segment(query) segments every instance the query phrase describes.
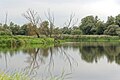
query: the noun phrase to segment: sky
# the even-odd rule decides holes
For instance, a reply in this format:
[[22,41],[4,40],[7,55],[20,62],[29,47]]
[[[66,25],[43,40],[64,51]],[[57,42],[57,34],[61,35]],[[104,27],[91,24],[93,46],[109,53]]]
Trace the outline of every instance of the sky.
[[5,13],[8,13],[8,25],[11,21],[13,22],[21,25],[27,23],[28,21],[21,15],[24,13],[29,9],[32,9],[39,13],[40,17],[43,19],[45,19],[45,17],[44,13],[48,11],[49,8],[54,15],[55,19],[55,23],[57,26],[61,26],[66,22],[69,17],[71,13],[75,13],[75,17],[78,18],[80,23],[80,19],[85,18],[83,17],[91,15],[95,16],[97,15],[100,19],[106,21],[108,16],[115,16],[119,14],[120,14],[120,0],[0,0],[0,23],[4,23],[5,17]]

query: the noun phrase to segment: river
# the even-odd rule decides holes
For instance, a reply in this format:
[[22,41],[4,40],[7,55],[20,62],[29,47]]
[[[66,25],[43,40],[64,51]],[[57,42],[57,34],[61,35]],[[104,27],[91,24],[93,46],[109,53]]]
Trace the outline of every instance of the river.
[[21,48],[0,48],[0,70],[4,71],[9,73],[20,72],[24,73],[28,75],[33,79],[31,80],[49,80],[53,78],[55,78],[58,80],[102,80],[119,80],[120,78],[119,73],[120,75],[120,43],[116,42],[84,42],[78,43],[68,42],[70,43],[65,43],[60,45],[56,45],[51,47],[40,48],[36,47],[32,48],[25,48],[27,47]]

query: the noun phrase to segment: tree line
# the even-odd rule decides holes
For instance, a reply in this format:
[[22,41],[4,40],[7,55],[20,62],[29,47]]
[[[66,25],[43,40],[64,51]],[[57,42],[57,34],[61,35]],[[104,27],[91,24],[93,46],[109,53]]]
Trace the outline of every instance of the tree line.
[[6,35],[4,34],[11,35],[24,35],[29,36],[36,35],[39,39],[40,35],[44,35],[48,37],[51,37],[53,35],[59,35],[63,34],[72,35],[106,35],[119,36],[120,34],[120,14],[114,17],[112,16],[108,16],[107,21],[105,22],[99,19],[98,16],[92,16],[94,15],[87,16],[81,19],[81,22],[80,20],[79,25],[76,25],[78,21],[78,19],[75,19],[75,14],[71,14],[69,18],[65,23],[64,26],[60,27],[55,26],[54,21],[54,16],[49,10],[46,14],[45,12],[46,20],[42,20],[40,16],[39,17],[38,13],[33,10],[29,9],[23,14],[23,17],[27,19],[28,21],[28,23],[21,26],[12,22],[9,23],[11,24],[1,24],[0,22],[0,35]]

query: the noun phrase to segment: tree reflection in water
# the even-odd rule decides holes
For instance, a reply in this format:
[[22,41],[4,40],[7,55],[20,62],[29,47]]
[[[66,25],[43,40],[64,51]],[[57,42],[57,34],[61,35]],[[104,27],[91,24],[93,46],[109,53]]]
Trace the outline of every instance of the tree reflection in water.
[[83,46],[80,47],[81,57],[84,61],[85,61],[89,63],[98,62],[98,60],[105,56],[107,58],[108,62],[112,63],[114,61],[118,64],[120,64],[116,61],[118,61],[117,58],[118,56],[119,58],[120,52],[120,44],[118,43],[84,43],[80,44]]
[[[54,70],[54,59],[53,55],[59,55],[57,54],[62,55],[64,61],[69,63],[71,71],[72,69],[72,63],[76,62],[75,61],[74,58],[67,53],[66,52],[62,46],[53,46],[55,47],[43,48],[44,49],[37,48],[24,50],[24,53],[29,53],[30,56],[28,57],[26,62],[30,64],[25,68],[25,71],[29,72],[26,74],[33,75],[34,75],[33,78],[36,74],[37,76],[37,71],[40,67],[40,65],[41,67],[43,63],[45,65],[46,64],[44,58],[49,58],[48,62],[47,63],[45,71],[48,71],[50,76],[52,77],[55,75],[52,73]],[[71,74],[69,73],[65,73],[65,71],[64,69],[61,73],[61,78],[69,78],[67,76]],[[63,67],[62,65],[61,67]]]

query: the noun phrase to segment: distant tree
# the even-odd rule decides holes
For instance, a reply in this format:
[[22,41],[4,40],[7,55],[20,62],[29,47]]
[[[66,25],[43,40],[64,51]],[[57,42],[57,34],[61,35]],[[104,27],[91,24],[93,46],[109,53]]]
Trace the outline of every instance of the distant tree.
[[82,34],[82,30],[81,32],[80,29],[74,29],[76,30],[72,30],[71,33],[73,35],[78,35]]
[[39,32],[37,28],[35,27],[39,27],[38,26],[40,19],[40,18],[37,12],[36,12],[33,10],[29,9],[26,11],[27,12],[22,15],[30,22],[31,26],[31,28],[34,28],[32,29],[39,39],[40,35],[39,37]]
[[73,13],[71,13],[69,17],[65,23],[64,22],[64,27],[61,29],[63,34],[71,34],[72,28],[78,23],[78,19],[76,17],[75,19],[75,14]]
[[92,16],[88,16],[84,18],[81,20],[80,30],[81,28],[82,32],[82,33],[86,35],[95,34],[96,30],[96,26],[95,23],[97,22],[96,18],[95,18]]
[[75,14],[73,13],[71,13],[67,21],[65,22],[64,27],[66,27],[70,28],[71,26],[71,28],[75,26],[78,22],[78,20],[79,19],[75,18]]
[[68,27],[63,27],[61,30],[63,34],[71,34],[72,29]]
[[106,29],[105,26],[104,22],[100,21],[99,20],[96,24],[96,33],[94,34],[100,35],[104,34],[104,30]]
[[72,29],[71,34],[74,35],[78,35],[82,34],[82,31],[78,28],[80,27],[74,26]]
[[106,28],[110,25],[115,24],[115,18],[113,16],[109,16],[106,22],[106,26],[105,24]]
[[2,27],[2,23],[0,23],[0,27]]
[[25,25],[22,25],[20,31],[20,35],[27,35],[28,33],[27,24],[23,24]]
[[46,14],[45,12],[45,15],[49,23],[49,36],[52,37],[52,35],[54,32],[55,25],[54,24],[54,14],[49,11],[51,10],[48,10]]
[[79,26],[82,32],[82,34],[87,35],[95,35],[93,34],[97,35],[96,34],[100,35],[104,33],[105,27],[105,25],[103,21],[100,21],[100,19],[98,19],[98,16],[93,17],[95,16],[87,16],[81,20],[81,25]]
[[120,14],[118,14],[115,19],[115,23],[120,26]]
[[[30,23],[27,24],[27,28],[26,28],[27,34],[28,36],[33,36],[33,35],[36,35],[36,31],[35,30],[37,30],[37,32],[38,32],[38,30],[36,26],[33,27],[33,25]],[[38,33],[38,34],[40,34]]]
[[58,27],[57,27],[55,28],[54,29],[54,35],[61,35],[62,34],[62,30]]
[[116,35],[120,35],[120,27],[117,25],[112,24],[114,25],[109,25],[105,31],[104,30],[104,34],[108,35],[112,35],[112,36]]
[[8,26],[10,31],[11,31],[13,35],[20,35],[19,32],[20,34],[20,29],[21,27],[19,25],[15,24],[12,22],[11,21],[9,26]]
[[48,25],[49,27],[49,22],[47,21],[43,21],[40,25],[40,33],[45,35],[48,36],[49,36],[49,32],[50,34],[49,29]]

